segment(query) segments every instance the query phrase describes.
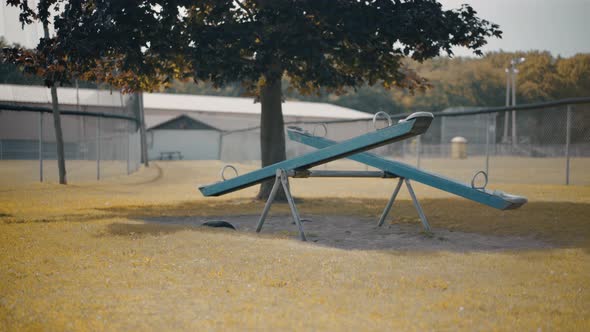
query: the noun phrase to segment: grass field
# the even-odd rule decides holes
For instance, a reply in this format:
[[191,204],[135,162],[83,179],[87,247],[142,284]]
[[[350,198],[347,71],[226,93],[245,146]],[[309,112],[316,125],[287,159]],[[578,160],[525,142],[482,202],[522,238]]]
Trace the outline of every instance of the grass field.
[[[252,201],[256,187],[218,198],[203,198],[196,190],[197,185],[217,181],[221,162],[175,162],[159,162],[128,177],[111,176],[108,180],[60,186],[53,183],[23,183],[18,182],[19,165],[0,165],[0,330],[241,330],[251,328],[270,330],[454,330],[590,331],[590,186],[542,185],[492,182],[494,188],[529,197],[529,203],[516,211],[498,211],[416,184],[415,189],[434,229],[432,240],[426,233],[424,241],[437,241],[437,230],[503,237],[517,236],[543,243],[543,248],[530,249],[464,250],[347,250],[296,241],[292,232],[255,234],[147,221],[154,218],[185,217],[197,220],[210,216],[255,215],[261,211],[263,203]],[[291,189],[300,200],[300,211],[314,215],[354,216],[376,220],[395,184],[386,180],[295,179]],[[402,191],[388,222],[420,230],[419,222],[406,192]],[[287,206],[277,203],[270,212],[289,220]],[[258,167],[254,165],[238,165],[242,173]],[[529,184],[535,174],[520,174]],[[288,221],[285,229],[295,230]]]
[[[39,165],[39,161],[35,160],[24,161],[22,160],[0,160],[0,186],[5,187],[10,186],[35,183],[39,182],[40,176]],[[66,166],[67,178],[69,182],[75,183],[85,181],[92,181],[97,179],[97,165],[96,161],[82,160],[66,160]],[[100,179],[106,179],[116,177],[127,174],[127,161],[106,161],[104,160],[100,162]],[[57,160],[43,160],[43,173],[44,181],[51,182],[58,182]]]
[[[565,183],[566,176],[565,171],[566,162],[564,158],[539,158],[494,156],[490,158],[489,173],[490,184],[551,184],[560,185]],[[435,172],[466,182],[470,182],[472,177],[477,171],[485,169],[485,157],[477,156],[471,156],[466,159],[436,158],[421,158],[420,167]],[[39,162],[35,160],[26,161],[18,160],[0,160],[0,186],[9,186],[35,183],[39,181]],[[96,161],[88,160],[67,160],[66,165],[68,180],[73,183],[96,180],[97,174],[97,168]],[[570,158],[570,184],[579,185],[590,185],[590,158]],[[127,174],[127,161],[109,161],[101,160],[100,165],[100,171],[101,179],[116,178]],[[363,170],[368,167],[356,162],[347,160],[338,160],[318,167],[320,169]],[[57,162],[53,160],[45,160],[43,170],[45,180],[51,182],[58,182]],[[253,161],[246,164],[239,164],[240,172],[256,169],[261,162]],[[215,180],[219,179],[219,167],[216,166],[208,170],[202,169],[208,174],[215,176]],[[416,158],[405,158],[390,157],[411,165],[416,165]],[[135,162],[131,161],[130,168],[134,168]]]

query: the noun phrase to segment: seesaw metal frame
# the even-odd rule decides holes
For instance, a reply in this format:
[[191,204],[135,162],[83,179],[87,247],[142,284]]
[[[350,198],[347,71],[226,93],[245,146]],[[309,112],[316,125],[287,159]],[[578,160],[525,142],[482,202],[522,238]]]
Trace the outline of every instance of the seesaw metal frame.
[[298,228],[300,239],[306,242],[306,237],[304,232],[301,218],[290,190],[289,181],[288,177],[298,178],[321,177],[333,177],[374,178],[398,178],[398,182],[378,222],[377,226],[381,227],[390,211],[399,192],[404,182],[406,186],[426,232],[431,232],[431,228],[420,204],[414,192],[413,188],[409,179],[397,176],[387,172],[381,171],[333,171],[293,170],[277,169],[274,183],[259,220],[256,229],[257,234],[261,231],[271,206],[275,199],[280,187],[282,187],[285,193],[293,219]]

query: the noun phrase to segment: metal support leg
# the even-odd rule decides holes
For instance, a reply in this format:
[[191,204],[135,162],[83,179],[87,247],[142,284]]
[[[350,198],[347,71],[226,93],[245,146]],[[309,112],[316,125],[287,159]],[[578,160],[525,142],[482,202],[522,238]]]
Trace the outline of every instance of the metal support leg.
[[293,198],[290,192],[289,187],[288,177],[286,171],[282,169],[278,169],[276,173],[276,177],[268,199],[266,203],[258,223],[256,231],[260,232],[271,206],[275,198],[279,188],[282,185],[283,188],[288,201],[293,218],[299,230],[300,239],[303,241],[306,241],[306,239],[299,214],[297,209]]
[[423,225],[426,231],[431,232],[431,229],[426,217],[418,201],[411,185],[409,179],[404,179],[405,182],[408,190],[413,201],[415,207],[418,212],[419,215]]
[[289,187],[288,178],[286,173],[284,170],[280,170],[280,179],[283,186],[288,203],[289,203],[293,218],[299,230],[300,238],[302,241],[306,241],[306,239],[298,211],[295,204],[294,200],[290,192]]
[[386,218],[389,213],[396,198],[401,188],[402,183],[404,179],[405,178],[399,178],[399,180],[392,195],[385,208],[379,220],[378,225],[380,227],[382,226]]
[[256,232],[260,232],[268,213],[277,193],[280,186],[281,185],[280,176],[277,175],[269,196],[267,200],[260,218],[258,223],[257,225]]

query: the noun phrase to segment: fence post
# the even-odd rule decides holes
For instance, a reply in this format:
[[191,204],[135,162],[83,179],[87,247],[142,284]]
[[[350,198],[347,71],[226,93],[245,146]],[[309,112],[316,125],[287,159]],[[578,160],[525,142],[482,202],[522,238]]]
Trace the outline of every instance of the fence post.
[[126,146],[127,158],[126,163],[127,171],[127,175],[129,175],[131,174],[130,165],[130,158],[131,138],[131,134],[127,133],[126,138]]
[[566,144],[565,148],[566,166],[565,175],[566,173],[565,184],[569,186],[570,180],[570,150],[571,128],[571,105],[567,105],[566,120]]
[[446,124],[444,116],[440,118],[441,120],[441,127],[440,146],[439,150],[440,154],[440,157],[443,158],[446,156],[445,149],[445,143],[446,143],[445,138],[446,134],[445,129]]
[[416,146],[417,152],[416,150],[417,156],[417,168],[420,168],[421,156],[421,135],[420,135],[418,136],[417,137],[417,142]]
[[485,151],[486,155],[485,162],[485,171],[489,178],[489,158],[490,150],[489,152],[490,138],[491,125],[490,123],[491,113],[486,114],[486,136]]
[[97,180],[100,180],[100,165],[101,151],[100,153],[101,148],[100,139],[100,135],[101,119],[99,116],[97,119],[96,144],[96,150],[97,148],[96,157],[96,168]]
[[[504,119],[503,136],[502,143],[508,143],[508,139],[509,117],[509,113],[510,112],[506,111],[502,114],[504,115]],[[507,73],[506,90],[506,97],[505,106],[508,107],[510,106],[510,73],[509,69],[505,69],[506,75]]]
[[40,182],[43,182],[43,129],[43,113],[41,112],[39,113],[38,134],[38,148],[39,168],[39,172]]
[[[364,122],[366,123],[366,133],[368,133],[370,129],[369,124],[369,122],[368,121]],[[365,171],[368,171],[368,165],[365,164]],[[327,137],[327,132],[326,135]]]
[[222,160],[223,138],[223,132],[219,132],[218,147],[218,160]]
[[[512,144],[515,148],[516,147],[518,142],[517,135],[517,125],[516,114],[517,112],[513,109],[511,113],[512,113]],[[516,106],[516,83],[518,70],[513,67],[512,82],[512,106]]]

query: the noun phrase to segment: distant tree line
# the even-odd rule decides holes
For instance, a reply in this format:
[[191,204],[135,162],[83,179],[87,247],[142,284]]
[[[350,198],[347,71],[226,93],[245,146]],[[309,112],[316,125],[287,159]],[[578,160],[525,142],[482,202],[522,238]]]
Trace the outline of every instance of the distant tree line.
[[[427,79],[430,85],[428,88],[411,92],[404,89],[389,90],[378,84],[373,86],[363,86],[355,90],[349,89],[342,94],[328,93],[322,90],[317,94],[304,95],[292,88],[287,78],[283,78],[283,93],[284,99],[321,102],[326,102],[370,113],[381,111],[392,113],[405,113],[415,111],[435,111],[458,106],[500,106],[505,104],[506,82],[505,68],[509,67],[511,59],[525,57],[526,61],[518,66],[517,87],[517,104],[532,103],[574,97],[590,97],[590,54],[578,54],[569,58],[553,57],[549,52],[531,51],[514,53],[504,52],[491,52],[480,58],[462,57],[449,58],[439,57],[419,63],[410,59],[409,66],[421,76]],[[222,88],[214,88],[212,84],[201,82],[197,85],[191,80],[187,82],[175,81],[165,92],[203,95],[240,96],[248,95],[248,89],[239,83],[229,84]],[[0,63],[0,84],[44,85],[43,79],[32,75],[25,75],[12,64]],[[78,86],[86,88],[95,88],[100,85],[93,82],[80,81]],[[0,38],[0,46],[4,47],[8,44]],[[72,82],[64,86],[72,86]]]
[[[390,113],[403,113],[415,111],[435,111],[458,106],[500,106],[505,104],[506,84],[505,68],[509,67],[511,59],[525,57],[526,61],[518,66],[517,87],[517,104],[532,103],[574,97],[590,97],[590,54],[578,54],[568,58],[554,57],[548,52],[532,51],[514,53],[502,52],[489,53],[480,58],[461,57],[451,58],[439,57],[419,63],[411,60],[410,66],[421,76],[429,80],[430,87],[412,92],[402,89],[388,90],[379,85],[362,87],[348,90],[343,94],[327,93],[323,90],[319,94],[303,95],[290,87],[288,79],[283,78],[283,91],[285,99],[322,102],[327,102],[371,113],[386,111]],[[230,84],[221,89],[214,88],[211,84],[175,81],[166,92],[175,93],[233,96],[242,96],[248,91],[238,83]]]

